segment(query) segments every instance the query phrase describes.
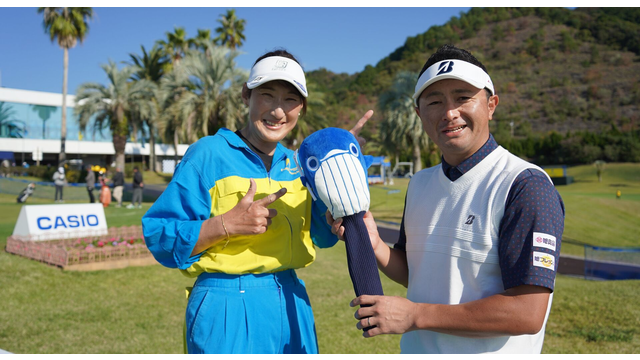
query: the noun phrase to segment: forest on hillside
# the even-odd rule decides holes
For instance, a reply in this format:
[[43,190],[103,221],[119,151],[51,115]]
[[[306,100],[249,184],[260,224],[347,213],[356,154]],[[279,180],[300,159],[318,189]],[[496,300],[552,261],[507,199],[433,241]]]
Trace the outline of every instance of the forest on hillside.
[[404,44],[386,57],[355,74],[336,74],[324,69],[309,72],[308,77],[323,94],[325,105],[323,112],[330,126],[348,128],[369,108],[377,110],[366,133],[371,140],[366,151],[391,156],[402,161],[416,161],[414,145],[419,145],[422,163],[427,166],[440,162],[438,148],[426,140],[410,136],[411,129],[405,129],[404,139],[391,139],[400,143],[390,147],[388,135],[392,114],[385,110],[383,99],[401,76],[413,76],[413,84],[426,59],[439,47],[448,43],[471,51],[488,69],[501,101],[490,129],[499,143],[518,155],[541,164],[577,164],[603,160],[613,162],[640,162],[640,8],[473,8],[441,26],[433,26],[417,36],[408,37]]
[[[368,141],[364,149],[366,154],[390,156],[392,163],[412,161],[415,171],[440,163],[440,151],[423,130],[411,99],[420,69],[431,54],[444,44],[452,44],[472,52],[487,68],[500,98],[499,105],[490,124],[492,134],[500,144],[514,153],[539,165],[562,164],[588,164],[598,160],[609,162],[640,162],[640,8],[473,8],[449,19],[445,24],[428,28],[423,33],[410,37],[386,57],[354,74],[334,73],[324,68],[307,72],[307,113],[282,143],[293,150],[313,131],[329,126],[349,129],[369,109],[376,111],[362,133]],[[75,119],[81,132],[110,131],[117,163],[123,166],[126,142],[141,140],[151,145],[150,164],[155,164],[155,143],[171,144],[175,149],[180,144],[192,144],[202,137],[214,134],[222,127],[235,131],[245,125],[248,111],[240,97],[240,90],[248,77],[248,71],[239,67],[235,60],[245,39],[244,28],[246,21],[237,17],[235,10],[230,9],[217,20],[219,26],[214,29],[198,29],[196,36],[189,36],[184,27],[176,26],[156,41],[150,50],[141,45],[140,53],[131,53],[123,68],[111,60],[101,66],[109,80],[105,83],[83,83],[76,91]],[[69,26],[79,26],[79,39],[87,31],[93,8],[71,8],[70,12],[55,8],[42,8],[46,19],[63,18]],[[0,103],[0,135],[21,138],[25,132],[24,124],[10,104]],[[49,27],[47,33],[52,37],[69,37],[57,27]],[[76,24],[75,18],[83,18],[84,22]],[[64,115],[61,129],[66,129]]]

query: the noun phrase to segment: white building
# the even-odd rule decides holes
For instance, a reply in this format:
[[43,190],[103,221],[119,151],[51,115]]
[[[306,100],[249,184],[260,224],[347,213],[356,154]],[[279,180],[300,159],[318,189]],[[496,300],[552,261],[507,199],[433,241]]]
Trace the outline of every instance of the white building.
[[[12,151],[15,164],[36,164],[40,153],[41,157],[40,163],[57,166],[61,145],[61,114],[62,94],[6,88],[0,87],[0,151],[6,159]],[[75,95],[67,95],[67,125],[66,154],[68,160],[79,163],[99,165],[110,165],[115,159],[115,153],[109,129],[97,130],[90,124],[84,133],[80,132],[78,118],[74,113]],[[147,139],[139,139],[134,143],[130,138],[125,147],[125,158],[127,162],[143,162],[149,165],[150,146]],[[173,172],[175,165],[175,154],[172,144],[155,144],[156,161],[155,170],[162,172]],[[178,160],[182,157],[188,148],[187,144],[179,144],[178,149]]]

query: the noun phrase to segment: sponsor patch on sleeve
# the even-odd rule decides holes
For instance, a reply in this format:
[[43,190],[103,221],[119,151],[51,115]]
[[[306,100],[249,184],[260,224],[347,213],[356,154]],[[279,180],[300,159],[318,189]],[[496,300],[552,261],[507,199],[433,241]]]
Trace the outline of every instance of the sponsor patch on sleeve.
[[556,237],[552,235],[544,233],[537,232],[533,232],[533,246],[535,247],[539,247],[548,249],[554,251],[556,250]]
[[550,269],[550,270],[555,271],[555,256],[553,255],[541,252],[534,251],[533,254],[533,265],[539,267]]

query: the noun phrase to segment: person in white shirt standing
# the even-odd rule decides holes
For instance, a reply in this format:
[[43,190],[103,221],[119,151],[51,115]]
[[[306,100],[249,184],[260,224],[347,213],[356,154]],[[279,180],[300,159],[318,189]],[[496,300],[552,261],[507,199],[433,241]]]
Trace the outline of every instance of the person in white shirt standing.
[[55,196],[54,201],[57,203],[64,203],[63,196],[63,189],[66,184],[65,171],[64,167],[60,166],[53,176],[53,179],[55,187]]
[[[416,110],[428,135],[442,151],[442,164],[417,172],[409,184],[398,243],[391,248],[380,238],[374,219],[370,212],[364,216],[379,267],[387,277],[407,287],[407,298],[387,296],[360,296],[351,301],[351,306],[363,306],[355,312],[358,329],[374,327],[364,332],[365,338],[385,334],[402,334],[401,349],[402,353],[540,353],[552,300],[564,221],[564,204],[548,176],[540,168],[517,157],[498,145],[489,131],[489,121],[493,118],[499,99],[486,68],[468,51],[446,44],[429,58],[419,75],[414,96]],[[344,233],[340,218],[336,221],[327,214],[333,232],[342,237]]]

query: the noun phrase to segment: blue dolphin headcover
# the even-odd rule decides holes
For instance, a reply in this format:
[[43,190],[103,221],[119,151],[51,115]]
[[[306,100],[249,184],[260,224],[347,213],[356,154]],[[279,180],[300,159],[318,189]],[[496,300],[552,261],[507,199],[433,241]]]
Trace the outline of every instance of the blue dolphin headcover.
[[363,155],[357,140],[349,131],[337,128],[325,128],[310,135],[302,142],[294,157],[300,170],[302,182],[308,189],[315,201],[323,201],[335,219],[342,218],[345,229],[345,241],[349,271],[357,297],[363,294],[376,295],[383,295],[377,264],[363,217],[370,205],[370,196],[366,171],[372,162],[372,157]]
[[371,165],[372,156],[364,156],[356,139],[349,131],[337,128],[327,128],[315,132],[307,137],[302,143],[295,157],[301,172],[301,180],[310,192],[314,200],[320,200],[324,202],[335,219],[365,211],[369,209],[370,199],[366,169]]

